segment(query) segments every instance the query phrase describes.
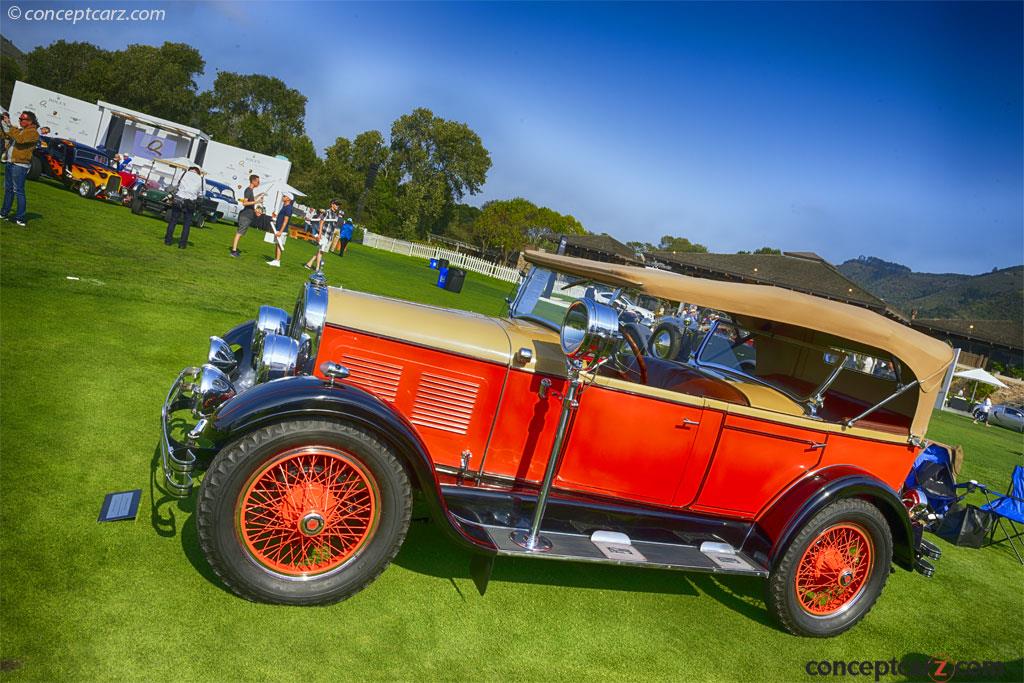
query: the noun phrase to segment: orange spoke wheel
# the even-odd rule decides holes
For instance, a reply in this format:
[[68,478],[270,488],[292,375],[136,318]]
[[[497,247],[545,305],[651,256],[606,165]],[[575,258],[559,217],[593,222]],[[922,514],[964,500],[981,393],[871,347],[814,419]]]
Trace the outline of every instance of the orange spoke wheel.
[[374,478],[361,462],[345,451],[323,446],[311,446],[286,451],[256,471],[243,488],[237,510],[237,529],[244,546],[259,565],[279,575],[298,578],[320,576],[337,570],[358,553],[372,537],[377,526],[380,495]]
[[818,617],[828,617],[839,613],[851,605],[863,590],[873,568],[874,552],[871,536],[863,527],[850,523],[841,523],[824,529],[807,547],[798,563],[795,575],[795,592],[801,607],[809,614]]

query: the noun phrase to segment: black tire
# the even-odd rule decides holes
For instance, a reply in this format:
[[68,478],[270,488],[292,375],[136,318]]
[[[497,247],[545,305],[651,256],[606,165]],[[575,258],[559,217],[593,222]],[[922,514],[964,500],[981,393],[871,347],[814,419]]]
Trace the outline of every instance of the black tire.
[[194,222],[194,227],[199,228],[203,228],[206,223],[206,217],[200,214]]
[[37,157],[33,156],[30,162],[29,170],[26,177],[30,180],[38,180],[42,173],[42,161]]
[[[845,499],[833,503],[816,514],[798,533],[767,581],[766,601],[769,611],[786,631],[798,635],[812,637],[831,637],[848,630],[868,613],[881,593],[889,574],[892,557],[892,541],[890,529],[884,515],[873,505],[861,499]],[[844,600],[835,610],[822,614],[813,614],[803,604],[796,585],[797,572],[802,559],[809,548],[827,532],[833,532],[837,526],[857,528],[872,545],[868,549],[870,562],[864,578],[850,595],[843,597],[839,581],[848,569],[838,570],[836,583],[832,589]],[[830,598],[826,592],[814,593],[808,591],[803,599],[812,603],[820,593],[822,601]],[[856,553],[851,552],[854,577],[858,561],[863,561],[859,543]]]
[[648,342],[648,350],[652,356],[665,360],[675,360],[679,354],[683,343],[682,335],[677,326],[671,323],[661,323],[653,329]]
[[142,215],[144,211],[144,203],[143,198],[137,195],[131,199],[131,203],[130,205],[132,213],[138,215]]
[[94,198],[97,192],[97,188],[93,182],[89,180],[82,180],[78,185],[76,189],[79,195],[85,198],[90,199]]
[[[196,517],[200,545],[212,569],[233,592],[252,601],[293,605],[320,605],[338,602],[358,592],[383,572],[399,550],[409,526],[412,503],[410,482],[402,465],[388,446],[366,431],[326,419],[306,419],[274,424],[250,433],[225,447],[212,462],[200,489]],[[357,490],[376,501],[370,507],[373,520],[353,551],[338,553],[341,564],[314,575],[286,575],[265,564],[243,538],[247,518],[241,517],[247,492],[258,491],[256,481],[278,483],[281,470],[268,477],[273,468],[293,461],[297,449],[312,449],[342,454],[360,469],[362,480],[370,484]],[[304,562],[335,551],[327,544],[307,550]],[[267,516],[267,509],[251,502],[249,512],[257,511],[253,519]],[[325,471],[300,465],[302,476],[316,476]],[[275,525],[286,518],[275,506],[272,520]],[[325,512],[320,521],[323,530],[330,526],[330,516]],[[289,501],[296,484],[278,500]],[[297,529],[307,522],[308,513],[297,521]],[[308,506],[304,497],[300,508]],[[298,471],[293,465],[288,473]]]

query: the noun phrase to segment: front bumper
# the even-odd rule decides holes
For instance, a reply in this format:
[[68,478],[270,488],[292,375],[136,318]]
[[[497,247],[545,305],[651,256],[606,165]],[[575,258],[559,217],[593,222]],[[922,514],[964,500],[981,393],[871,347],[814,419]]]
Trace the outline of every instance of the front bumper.
[[183,443],[175,439],[171,434],[171,414],[175,411],[193,407],[194,398],[183,393],[187,381],[195,377],[200,369],[194,367],[184,368],[173,383],[162,407],[161,416],[162,435],[160,444],[161,454],[161,464],[166,491],[177,498],[189,497],[193,488],[193,476],[197,459],[192,442],[205,425],[205,420],[201,420],[188,434],[188,443]]

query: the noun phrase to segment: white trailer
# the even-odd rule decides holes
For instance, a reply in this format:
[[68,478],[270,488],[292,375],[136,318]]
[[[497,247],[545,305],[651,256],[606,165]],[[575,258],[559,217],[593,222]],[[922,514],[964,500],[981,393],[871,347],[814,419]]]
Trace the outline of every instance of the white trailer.
[[16,80],[11,99],[10,108],[12,119],[16,121],[16,115],[22,111],[31,111],[36,114],[40,127],[49,127],[51,136],[65,138],[91,146],[95,146],[101,121],[101,112],[97,105]]
[[281,204],[282,187],[286,189],[292,163],[286,158],[269,156],[214,141],[210,141],[206,149],[205,157],[202,165],[209,178],[229,185],[235,192],[236,197],[241,198],[249,182],[249,176],[255,174],[260,176],[261,185],[257,192],[265,192],[264,204],[268,213],[275,213]]

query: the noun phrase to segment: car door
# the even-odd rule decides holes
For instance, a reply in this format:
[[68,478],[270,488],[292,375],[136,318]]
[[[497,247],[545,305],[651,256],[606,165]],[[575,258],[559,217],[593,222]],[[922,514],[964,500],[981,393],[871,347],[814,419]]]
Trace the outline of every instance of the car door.
[[718,421],[713,425],[702,425],[703,410],[700,406],[660,399],[602,386],[591,386],[583,392],[555,482],[557,488],[601,494],[629,500],[671,506],[684,474],[691,469],[690,461],[713,448]]
[[738,415],[727,415],[707,474],[702,484],[693,509],[711,512],[753,517],[778,494],[794,481],[816,466],[826,449],[827,435],[816,431]]

